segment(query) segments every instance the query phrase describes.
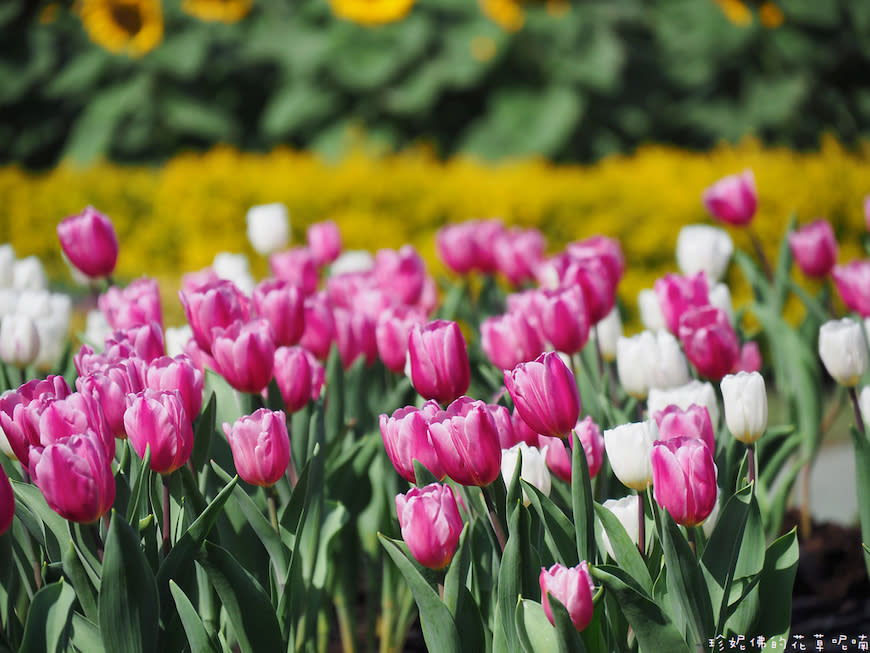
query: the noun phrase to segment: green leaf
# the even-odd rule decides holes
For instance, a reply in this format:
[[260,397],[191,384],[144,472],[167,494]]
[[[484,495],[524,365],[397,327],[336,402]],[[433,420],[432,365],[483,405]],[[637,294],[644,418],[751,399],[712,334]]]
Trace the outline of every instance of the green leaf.
[[35,532],[28,528],[38,538],[44,523],[44,541],[50,559],[55,560],[60,559],[71,536],[68,522],[56,512],[50,508],[40,490],[33,484],[19,482],[10,479],[11,485],[17,501],[23,504],[40,520],[39,531]]
[[130,494],[126,516],[126,521],[130,524],[133,520],[145,516],[139,514],[140,503],[143,493],[143,487],[147,487],[151,474],[150,466],[151,454],[151,449],[150,444],[148,444],[143,458],[139,467],[138,473]]
[[572,476],[571,483],[573,516],[574,520],[577,551],[580,560],[595,561],[594,520],[595,516],[590,477],[584,449],[576,433],[572,431],[570,438],[574,438],[572,456]]
[[575,627],[565,606],[555,597],[549,593],[548,600],[555,624],[555,631],[557,635],[557,650],[561,653],[585,653],[586,650],[583,641]]
[[76,596],[71,586],[62,580],[45,586],[36,593],[29,607],[25,629],[20,651],[26,653],[33,651],[55,651],[59,653],[67,649],[66,643],[73,606]]
[[231,114],[211,99],[208,100],[178,93],[168,93],[159,97],[160,103],[159,109],[161,118],[172,131],[214,141],[226,140],[232,142],[237,131],[237,124]]
[[[853,425],[850,430],[854,447],[855,457],[856,482],[858,501],[859,518],[863,542],[870,542],[870,441],[865,433],[861,432]],[[865,552],[864,558],[868,573],[870,576],[870,554]]]
[[771,637],[785,635],[789,632],[791,621],[791,598],[798,564],[799,550],[795,528],[776,540],[767,548],[759,585],[760,599],[760,612],[757,618],[754,632]]
[[344,371],[337,345],[332,345],[325,369],[326,385],[326,412],[325,416],[326,442],[330,442],[339,437],[346,427],[346,419],[344,401],[345,394],[344,383]]
[[423,633],[428,650],[449,653],[459,653],[462,649],[461,639],[452,615],[437,593],[412,562],[405,551],[405,544],[378,534],[380,540],[388,554],[397,566],[411,588],[418,606]]
[[70,636],[69,639],[71,644],[79,651],[83,653],[104,653],[105,649],[99,628],[96,624],[82,616],[76,612],[72,613]]
[[480,610],[466,584],[467,579],[472,567],[470,536],[471,525],[466,524],[463,528],[457,548],[446,574],[444,582],[443,602],[447,607],[454,619],[457,631],[462,633],[462,643],[463,651],[470,653],[486,650],[485,626],[480,614]]
[[595,511],[607,535],[616,560],[621,568],[630,574],[640,585],[643,590],[648,594],[652,592],[652,580],[648,569],[641,556],[637,546],[631,539],[621,522],[611,511],[600,504],[595,503]]
[[216,651],[200,618],[197,611],[183,591],[174,581],[170,580],[169,587],[190,646],[190,650],[198,652]]
[[270,139],[280,138],[293,133],[316,121],[321,120],[324,115],[330,115],[338,100],[333,92],[318,85],[295,80],[286,82],[277,92],[272,95],[262,114],[260,128],[264,135]]
[[206,541],[202,555],[197,559],[207,572],[210,581],[215,588],[232,625],[242,651],[252,653],[259,651],[279,651],[284,649],[279,624],[269,597],[253,576],[239,564],[230,552],[217,545]]
[[140,548],[138,536],[120,514],[113,510],[105,544],[102,581],[99,596],[99,617],[100,631],[107,648],[112,651],[123,651],[132,653],[137,651],[150,652],[157,649],[159,616],[160,610],[156,580]]
[[76,548],[75,542],[71,539],[62,560],[64,574],[69,581],[84,612],[86,617],[92,620],[98,619],[98,609],[97,594],[98,588],[93,585]]
[[554,560],[569,567],[576,566],[579,562],[575,537],[575,527],[553,501],[534,486],[521,480],[522,486],[533,507],[538,514],[544,526],[544,532],[545,540]]
[[627,572],[616,566],[590,566],[590,572],[593,577],[605,586],[606,590],[614,594],[623,613],[634,630],[642,651],[678,653],[690,653],[690,649],[680,633],[660,606],[653,600]]
[[524,653],[538,653],[542,651],[556,651],[558,646],[555,628],[548,619],[541,604],[527,599],[520,599],[517,604],[516,621],[517,634]]
[[196,420],[194,431],[194,444],[191,459],[193,466],[195,470],[201,470],[208,460],[212,439],[215,433],[216,426],[217,406],[217,396],[213,390],[208,396],[208,400]]

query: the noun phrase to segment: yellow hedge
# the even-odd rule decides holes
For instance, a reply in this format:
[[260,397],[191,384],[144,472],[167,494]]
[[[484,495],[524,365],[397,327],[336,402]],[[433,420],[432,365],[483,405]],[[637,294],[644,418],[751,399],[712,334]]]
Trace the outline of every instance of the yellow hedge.
[[[245,214],[250,205],[282,201],[290,211],[295,243],[303,240],[306,225],[329,218],[339,223],[346,248],[374,250],[410,242],[417,246],[437,274],[444,271],[435,254],[434,234],[442,224],[478,217],[500,216],[507,224],[536,225],[545,232],[553,252],[566,242],[601,232],[621,240],[629,268],[620,290],[623,300],[633,308],[637,292],[674,267],[673,250],[680,226],[708,220],[700,201],[702,191],[719,177],[748,168],[755,170],[761,205],[754,226],[772,255],[792,211],[802,223],[823,215],[833,222],[841,247],[841,262],[861,256],[860,236],[864,232],[863,197],[870,192],[870,148],[850,153],[828,138],[818,152],[801,154],[783,148],[765,148],[753,140],[701,154],[668,147],[646,146],[631,155],[610,157],[595,165],[559,165],[543,160],[524,160],[492,166],[461,156],[442,162],[425,149],[384,156],[368,156],[361,150],[337,163],[326,162],[311,153],[281,148],[267,154],[251,154],[220,147],[203,154],[179,154],[161,168],[126,167],[105,163],[86,168],[65,164],[48,173],[32,174],[13,166],[0,169],[0,242],[11,242],[19,256],[34,254],[43,259],[53,279],[68,279],[54,229],[58,221],[90,204],[112,217],[122,246],[116,276],[124,280],[147,274],[161,280],[167,298],[175,294],[181,273],[209,265],[217,251],[244,252],[251,258],[255,274],[264,275],[268,266],[251,249],[245,235]],[[750,250],[745,233],[733,229],[736,245]],[[177,309],[167,303],[168,315],[178,315]],[[736,289],[737,304],[745,290]]]

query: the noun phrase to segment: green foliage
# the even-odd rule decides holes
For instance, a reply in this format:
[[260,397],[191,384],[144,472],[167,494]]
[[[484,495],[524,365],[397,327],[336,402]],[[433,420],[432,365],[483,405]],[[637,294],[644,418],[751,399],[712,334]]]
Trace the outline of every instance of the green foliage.
[[546,3],[523,3],[524,27],[508,32],[482,13],[478,2],[419,0],[405,19],[378,27],[363,27],[330,14],[326,0],[277,0],[255,3],[249,15],[233,25],[206,23],[182,12],[179,0],[164,0],[164,37],[154,50],[137,59],[110,53],[90,41],[79,18],[66,2],[52,21],[41,20],[41,6],[28,0],[6,0],[0,18],[4,46],[0,59],[0,139],[5,145],[1,159],[43,168],[66,156],[82,162],[102,156],[121,161],[162,161],[181,149],[205,149],[219,142],[260,151],[284,143],[337,155],[346,148],[349,128],[359,127],[379,145],[398,149],[420,140],[432,143],[443,156],[465,150],[489,159],[536,154],[562,160],[589,160],[651,140],[700,149],[753,132],[768,141],[802,147],[817,146],[819,133],[832,130],[847,144],[869,135],[870,100],[862,80],[870,55],[870,12],[851,0],[783,2],[783,23],[768,27],[748,8],[749,24],[733,24],[713,1],[680,0],[652,4],[640,0],[575,2],[557,13]]

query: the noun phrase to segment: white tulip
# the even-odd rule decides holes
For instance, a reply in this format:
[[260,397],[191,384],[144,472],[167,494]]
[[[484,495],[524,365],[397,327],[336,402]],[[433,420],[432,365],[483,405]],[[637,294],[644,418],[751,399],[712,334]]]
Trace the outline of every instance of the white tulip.
[[615,475],[625,486],[639,491],[644,490],[650,486],[652,482],[651,452],[653,444],[658,437],[658,429],[654,420],[647,421],[625,424],[604,431],[605,447],[608,459]]
[[289,242],[289,220],[286,208],[282,203],[272,203],[252,207],[248,210],[246,218],[247,222],[247,236],[254,249],[262,255],[266,256],[286,248]]
[[650,388],[672,388],[682,386],[690,380],[688,364],[678,341],[675,336],[665,329],[660,329],[655,334],[655,354],[649,368]]
[[365,250],[351,250],[347,251],[343,251],[335,261],[331,264],[330,269],[329,276],[338,276],[344,274],[363,272],[367,272],[374,268],[374,258],[371,253]]
[[111,334],[113,330],[109,324],[107,319],[104,313],[97,308],[88,312],[86,318],[86,325],[83,337],[84,342],[92,347],[97,351],[102,350],[107,336]]
[[167,327],[165,333],[165,344],[168,356],[173,357],[177,356],[185,352],[186,347],[191,338],[193,338],[193,331],[190,325],[184,325],[179,327]]
[[720,385],[723,397],[725,419],[729,430],[736,439],[746,444],[750,444],[758,440],[764,432],[767,426],[768,412],[768,403],[764,379],[759,372],[742,372],[732,375],[726,375],[722,380]]
[[724,311],[731,323],[734,324],[735,320],[735,316],[733,308],[731,295],[728,286],[722,283],[716,283],[709,289],[708,296],[710,304],[715,307],[719,308]]
[[51,316],[53,308],[52,303],[52,294],[46,290],[38,289],[31,290],[27,289],[19,292],[16,307],[16,313],[27,315],[35,319]]
[[17,313],[18,300],[19,292],[11,288],[0,288],[0,317]]
[[868,363],[868,352],[864,334],[860,324],[849,318],[844,318],[840,320],[832,320],[821,326],[819,334],[819,354],[828,372],[838,383],[847,387],[854,387],[867,369]]
[[660,305],[658,297],[653,289],[645,289],[640,291],[638,298],[638,303],[641,321],[645,328],[649,330],[654,331],[666,329],[666,323]]
[[0,288],[11,288],[14,283],[14,264],[16,260],[16,256],[13,248],[11,244],[6,243],[0,246]]
[[711,383],[693,380],[682,386],[669,389],[651,389],[647,400],[648,413],[653,416],[656,411],[663,410],[670,405],[676,405],[684,411],[693,403],[707,408],[715,432],[717,428],[720,414],[717,395]]
[[[523,454],[520,474],[520,478],[538,489],[544,494],[549,496],[551,489],[551,476],[545,460],[546,447],[542,450],[529,446],[525,442],[521,442],[508,449],[502,450],[501,472],[506,486],[510,484],[516,469],[519,453]],[[524,489],[523,491],[523,500],[525,505],[529,505],[530,501]]]
[[652,353],[656,346],[654,333],[648,331],[644,331],[639,334],[629,337],[620,337],[617,341],[617,372],[620,383],[626,392],[631,396],[637,399],[645,399],[650,389],[649,363],[653,356]]
[[72,302],[70,296],[60,293],[51,293],[48,298],[48,314],[36,317],[35,321],[40,340],[39,353],[35,361],[36,366],[46,368],[54,368],[59,364],[68,340],[72,311]]
[[35,322],[31,317],[21,314],[4,316],[0,322],[0,359],[9,364],[22,368],[33,363],[39,353],[40,344],[39,335]]
[[46,274],[41,261],[36,256],[31,256],[17,260],[13,265],[13,287],[18,290],[45,290],[48,284]]
[[220,252],[215,255],[213,262],[212,268],[217,276],[221,279],[231,280],[244,294],[250,295],[255,287],[256,283],[250,271],[250,265],[246,256],[240,253],[236,254],[225,252]]
[[590,330],[590,335],[593,340],[597,337],[600,342],[601,353],[604,360],[609,362],[615,360],[617,353],[617,344],[619,339],[622,335],[622,323],[618,308],[615,307]]
[[683,227],[678,236],[676,250],[677,263],[683,275],[688,276],[694,275],[700,271],[705,272],[708,278],[713,281],[717,281],[722,278],[727,268],[734,250],[733,242],[729,234],[723,229],[707,225],[696,224]]
[[[617,517],[633,543],[637,544],[639,531],[638,512],[638,500],[636,495],[630,495],[619,499],[607,499],[602,505]],[[605,549],[611,557],[615,557],[609,537],[606,531],[602,529],[602,543]]]

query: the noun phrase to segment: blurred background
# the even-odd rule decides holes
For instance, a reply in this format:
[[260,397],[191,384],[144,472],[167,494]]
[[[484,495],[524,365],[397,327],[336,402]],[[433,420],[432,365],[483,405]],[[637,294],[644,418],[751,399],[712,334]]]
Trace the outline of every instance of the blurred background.
[[52,278],[70,279],[60,257],[54,227],[62,218],[91,204],[114,219],[121,241],[120,280],[148,274],[175,285],[182,272],[205,267],[220,250],[249,254],[256,273],[266,269],[245,240],[244,214],[251,205],[282,201],[290,212],[296,243],[309,223],[331,218],[340,224],[346,247],[374,249],[412,242],[437,269],[433,232],[447,222],[497,215],[507,223],[540,226],[554,251],[569,240],[601,232],[621,239],[630,266],[621,294],[633,306],[637,291],[673,265],[673,245],[681,225],[706,220],[699,194],[718,177],[752,167],[762,196],[756,230],[775,248],[793,211],[801,221],[823,216],[835,223],[843,261],[860,254],[859,233],[864,233],[862,199],[870,187],[865,139],[870,131],[870,3],[853,0],[664,0],[88,0],[65,1],[3,0],[0,14],[0,242],[12,242],[18,256],[38,255]]

